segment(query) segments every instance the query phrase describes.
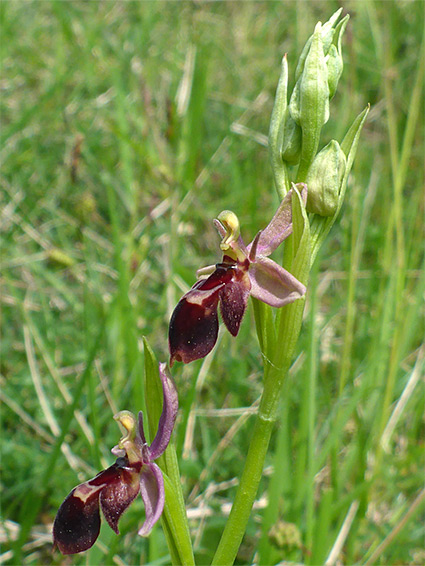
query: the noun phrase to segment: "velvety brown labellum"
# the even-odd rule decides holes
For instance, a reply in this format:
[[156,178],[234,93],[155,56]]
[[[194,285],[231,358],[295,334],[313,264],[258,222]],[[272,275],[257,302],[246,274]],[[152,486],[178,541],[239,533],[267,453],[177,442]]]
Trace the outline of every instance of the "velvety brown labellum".
[[212,349],[217,341],[218,331],[218,317],[217,312],[220,290],[231,281],[234,271],[233,265],[217,264],[216,271],[206,279],[198,281],[192,288],[178,303],[171,317],[169,331],[170,365],[176,360],[187,363],[206,356]]
[[84,502],[78,495],[79,486],[72,491],[64,501],[58,511],[53,528],[53,536],[55,544],[64,555],[82,552],[90,548],[94,543],[99,535],[100,529],[99,496],[99,490],[94,489]]
[[59,509],[54,522],[53,531],[54,542],[63,554],[73,554],[87,550],[93,545],[99,535],[100,527],[99,498],[100,499],[105,517],[113,530],[118,533],[118,521],[121,515],[134,499],[139,491],[139,479],[141,464],[134,466],[129,465],[127,458],[118,458],[114,464],[100,473],[94,478],[74,488],[64,501]]

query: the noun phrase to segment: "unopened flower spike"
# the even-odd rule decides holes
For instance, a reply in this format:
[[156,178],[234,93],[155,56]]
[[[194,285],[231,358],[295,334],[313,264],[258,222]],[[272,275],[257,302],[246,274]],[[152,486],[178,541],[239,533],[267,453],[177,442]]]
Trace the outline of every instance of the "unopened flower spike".
[[177,392],[173,381],[166,369],[166,364],[159,364],[159,373],[163,390],[163,406],[156,436],[150,446],[146,442],[143,425],[143,416],[140,411],[137,419],[130,411],[122,411],[113,417],[123,429],[124,434],[118,444],[111,451],[118,458],[114,464],[93,478],[75,487],[60,506],[53,525],[53,542],[62,554],[75,554],[89,549],[97,539],[100,531],[100,507],[110,527],[119,535],[118,522],[121,516],[140,492],[145,505],[145,521],[138,533],[142,536],[147,536],[161,516],[164,506],[165,499],[164,482],[161,470],[154,461],[162,455],[169,443],[177,415],[178,401]]
[[198,274],[204,276],[181,298],[170,319],[169,334],[170,366],[176,361],[187,363],[206,356],[213,348],[217,340],[219,324],[218,319],[218,305],[220,305],[221,316],[226,327],[233,336],[237,336],[250,295],[274,307],[280,307],[302,297],[306,291],[305,286],[281,266],[268,257],[292,232],[292,194],[294,189],[300,192],[305,204],[307,195],[307,186],[303,183],[298,183],[288,192],[271,221],[264,230],[259,232],[249,245],[245,246],[240,234],[239,222],[236,215],[230,211],[223,211],[214,222],[217,229],[222,237],[220,247],[223,252],[222,261],[213,267],[200,270]]

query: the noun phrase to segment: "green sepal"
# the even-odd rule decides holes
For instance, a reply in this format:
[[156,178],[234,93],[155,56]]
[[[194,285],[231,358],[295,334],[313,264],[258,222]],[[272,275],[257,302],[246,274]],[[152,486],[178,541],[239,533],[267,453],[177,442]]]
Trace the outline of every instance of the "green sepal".
[[159,375],[159,369],[158,362],[154,353],[150,347],[145,337],[143,337],[144,349],[144,368],[145,372],[144,379],[146,403],[146,408],[148,425],[147,438],[148,442],[151,442],[155,436],[158,428],[158,425],[162,410],[163,398],[163,394],[161,382]]

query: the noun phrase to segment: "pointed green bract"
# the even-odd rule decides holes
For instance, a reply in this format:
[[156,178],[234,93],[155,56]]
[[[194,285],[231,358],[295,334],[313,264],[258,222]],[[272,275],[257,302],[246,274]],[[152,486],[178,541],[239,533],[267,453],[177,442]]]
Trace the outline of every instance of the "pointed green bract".
[[291,267],[303,283],[307,284],[310,265],[311,244],[310,233],[310,226],[306,210],[305,205],[298,189],[299,184],[293,185],[294,191],[292,199],[293,236],[294,245],[293,250],[293,259]]
[[281,157],[283,133],[287,105],[288,64],[286,55],[282,58],[281,70],[281,74],[279,79],[270,123],[268,143],[270,160],[274,177],[276,188],[281,199],[283,198],[289,189],[289,181],[287,171]]

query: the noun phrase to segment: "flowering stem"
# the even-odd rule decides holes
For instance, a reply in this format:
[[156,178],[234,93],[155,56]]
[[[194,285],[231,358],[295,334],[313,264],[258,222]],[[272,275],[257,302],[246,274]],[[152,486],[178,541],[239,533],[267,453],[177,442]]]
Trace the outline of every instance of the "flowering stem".
[[[230,515],[214,558],[212,564],[223,566],[233,564],[235,558],[243,538],[262,475],[265,458],[267,453],[271,435],[276,419],[281,388],[288,371],[291,361],[294,347],[287,349],[279,348],[276,358],[280,358],[278,366],[267,361],[265,368],[265,384],[244,469]],[[295,318],[301,322],[304,302],[300,300],[287,307],[295,307]],[[291,342],[295,346],[300,330],[300,323],[297,328],[293,328],[293,336]]]
[[262,475],[263,466],[275,420],[278,398],[275,387],[265,387],[262,397],[259,411],[256,420],[255,426],[239,488],[236,495],[231,512],[212,564],[217,566],[232,565],[244,535],[251,511]]
[[[224,566],[233,564],[244,535],[262,476],[263,469],[272,431],[276,420],[281,390],[290,366],[300,332],[305,301],[301,299],[282,307],[276,319],[276,341],[263,339],[271,333],[266,326],[271,323],[269,317],[260,315],[265,314],[257,304],[255,308],[257,331],[265,360],[264,377],[264,388],[243,472],[230,515],[212,563],[216,566]],[[295,201],[293,208],[294,233],[291,239],[292,249],[292,273],[306,285],[310,269],[311,245],[308,221],[299,201]]]

